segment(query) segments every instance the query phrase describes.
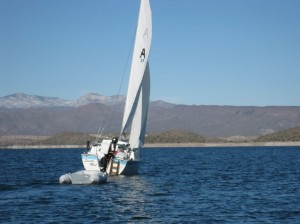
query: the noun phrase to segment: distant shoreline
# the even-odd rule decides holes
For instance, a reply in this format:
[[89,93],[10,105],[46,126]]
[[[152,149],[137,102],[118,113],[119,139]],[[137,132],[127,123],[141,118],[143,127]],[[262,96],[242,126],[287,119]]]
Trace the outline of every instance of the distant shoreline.
[[[253,142],[249,143],[146,143],[143,148],[169,148],[180,147],[184,148],[195,147],[241,147],[262,146],[300,146],[300,142]],[[87,147],[84,145],[15,145],[13,146],[0,146],[0,149],[73,149],[77,148],[76,149],[80,148],[84,149]]]
[[249,143],[153,143],[145,144],[144,148],[148,148],[173,147],[239,147],[258,146],[300,146],[300,142],[253,142]]

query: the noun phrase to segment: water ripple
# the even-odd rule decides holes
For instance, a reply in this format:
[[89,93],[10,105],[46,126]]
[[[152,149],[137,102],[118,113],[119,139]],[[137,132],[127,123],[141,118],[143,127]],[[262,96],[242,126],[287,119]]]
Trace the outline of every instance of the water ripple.
[[128,177],[110,177],[108,184],[83,186],[69,185],[59,185],[58,180],[59,176],[65,173],[81,170],[80,157],[81,150],[0,150],[0,162],[4,168],[0,174],[0,222],[5,223],[118,223],[226,223],[298,223],[300,219],[300,147],[246,147],[244,148],[196,148],[144,149],[140,175]]

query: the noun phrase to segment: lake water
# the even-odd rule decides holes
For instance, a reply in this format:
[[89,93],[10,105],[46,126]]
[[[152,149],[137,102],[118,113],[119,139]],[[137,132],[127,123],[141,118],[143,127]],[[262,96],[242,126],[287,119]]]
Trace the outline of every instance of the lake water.
[[128,177],[121,176],[109,178],[109,183],[97,185],[60,185],[58,180],[61,175],[83,169],[80,155],[83,150],[77,149],[9,150],[0,150],[0,223],[149,223],[300,223],[300,147],[230,147],[226,148],[148,148],[142,150],[143,161],[140,168],[140,175]]

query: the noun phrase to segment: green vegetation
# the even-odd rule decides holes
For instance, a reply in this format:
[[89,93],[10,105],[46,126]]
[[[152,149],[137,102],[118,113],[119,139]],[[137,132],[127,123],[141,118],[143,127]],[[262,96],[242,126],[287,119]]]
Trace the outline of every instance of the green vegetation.
[[175,129],[176,130],[172,130],[165,132],[161,133],[151,134],[147,135],[145,141],[147,143],[194,143],[203,143],[207,142],[207,138],[192,132],[183,130]]
[[[145,143],[213,143],[240,143],[263,142],[300,142],[300,127],[297,127],[281,131],[256,138],[247,137],[241,136],[234,136],[226,138],[208,138],[195,133],[189,131],[176,129],[160,133],[149,134],[146,136]],[[15,146],[28,146],[47,145],[45,146],[71,145],[84,146],[87,141],[93,141],[96,139],[96,135],[92,134],[87,134],[72,132],[63,132],[52,136],[0,136],[0,146],[6,147]],[[110,134],[107,133],[104,135],[110,138],[118,135],[110,133]],[[100,143],[103,139],[99,139]]]
[[259,137],[256,140],[255,138],[255,142],[294,142],[299,141],[300,143],[300,127],[295,127],[297,128],[293,128],[277,132]]
[[44,140],[38,141],[35,142],[35,145],[82,145],[86,144],[87,141],[92,139],[92,136],[91,136],[87,134],[72,132],[64,132],[57,134]]

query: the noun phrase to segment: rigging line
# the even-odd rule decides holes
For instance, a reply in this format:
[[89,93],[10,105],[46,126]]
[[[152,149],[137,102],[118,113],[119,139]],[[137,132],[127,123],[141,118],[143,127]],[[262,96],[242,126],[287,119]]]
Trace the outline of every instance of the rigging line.
[[[102,118],[102,120],[98,130],[95,141],[97,143],[102,134],[103,130],[102,126],[103,128],[103,122],[104,124],[103,120]],[[100,130],[102,129],[102,131]],[[100,132],[101,131],[101,134]]]
[[105,120],[101,119],[99,128],[98,129],[96,137],[97,136],[98,136],[103,125],[104,121]]
[[114,115],[116,110],[116,106],[119,99],[121,90],[124,80],[124,79],[128,65],[132,50],[134,44],[135,36],[134,34],[134,37],[131,42],[131,46],[129,52],[129,54],[128,54],[125,66],[122,77],[121,82],[119,86],[119,87],[116,99],[115,98],[115,102],[113,106],[113,110],[111,114],[109,126],[109,129],[108,130],[110,131],[112,124],[112,119],[111,119]]
[[99,138],[101,138],[102,134],[104,130],[104,129],[103,127],[100,133],[100,128],[99,130],[100,134],[98,134],[96,142],[98,142]]
[[121,80],[118,90],[117,94],[112,104],[112,112],[111,112],[109,117],[108,118],[105,122],[100,134],[101,125],[99,128],[97,133],[96,142],[97,142],[102,135],[103,132],[106,127],[106,126],[109,121],[109,125],[108,132],[109,134],[112,124],[112,117],[114,116],[116,109],[117,103],[119,99],[121,90],[124,80],[124,79],[128,65],[128,64],[131,54],[134,43],[135,38],[136,34],[136,30],[131,42],[131,46],[128,54],[125,66]]

